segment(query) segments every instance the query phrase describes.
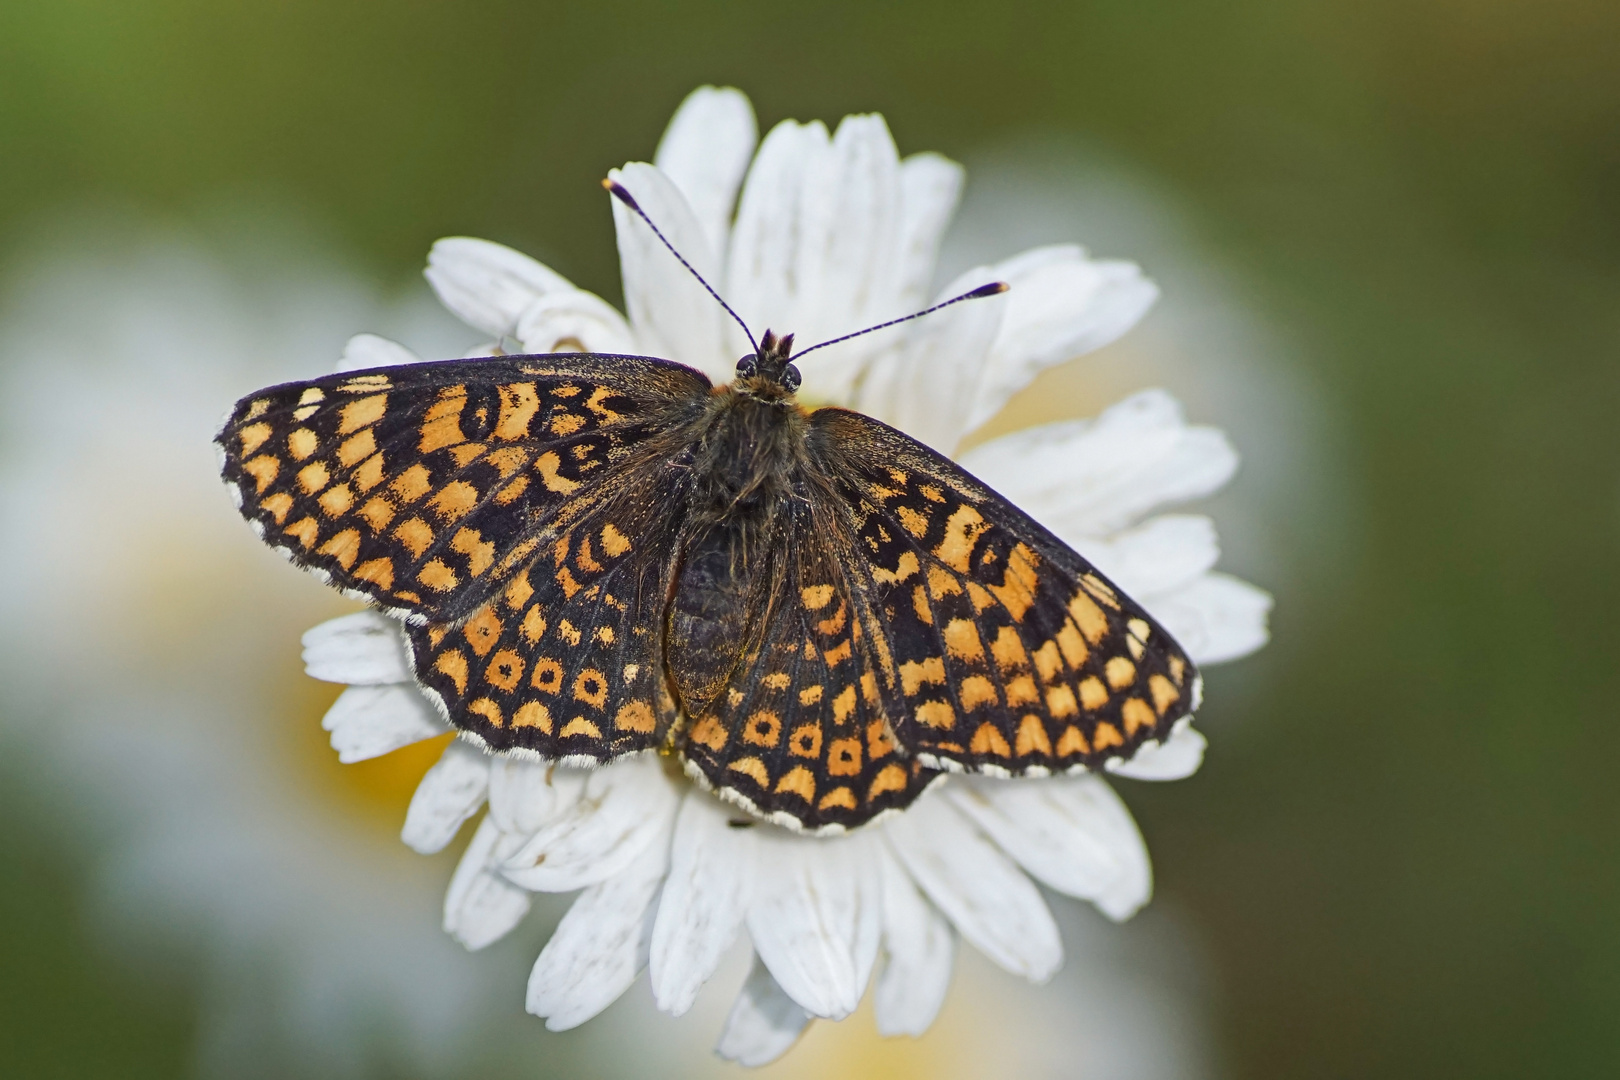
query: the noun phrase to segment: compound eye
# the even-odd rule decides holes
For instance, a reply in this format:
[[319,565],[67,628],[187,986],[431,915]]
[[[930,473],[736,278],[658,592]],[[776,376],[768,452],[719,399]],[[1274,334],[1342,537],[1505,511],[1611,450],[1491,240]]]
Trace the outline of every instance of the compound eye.
[[790,391],[796,391],[802,383],[802,376],[797,367],[789,363],[784,369],[781,379],[783,385]]
[[736,365],[736,374],[740,377],[754,377],[757,373],[757,360],[754,355],[750,354],[741,358]]

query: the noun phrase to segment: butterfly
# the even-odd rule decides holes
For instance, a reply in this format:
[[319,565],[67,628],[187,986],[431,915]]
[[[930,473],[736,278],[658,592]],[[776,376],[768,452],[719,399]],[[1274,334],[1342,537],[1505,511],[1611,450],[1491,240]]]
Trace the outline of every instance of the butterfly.
[[[241,513],[265,541],[333,585],[401,619],[416,681],[457,731],[490,750],[585,766],[649,750],[676,756],[692,779],[760,818],[808,833],[839,833],[904,807],[948,770],[1024,777],[1096,769],[1165,737],[1199,702],[1199,674],[1166,630],[1063,541],[945,457],[880,421],[842,407],[802,408],[791,338],[766,332],[725,387],[681,363],[643,356],[578,353],[497,356],[371,369],[271,387],[241,399],[216,439]],[[997,284],[956,298],[962,301],[1005,289]]]

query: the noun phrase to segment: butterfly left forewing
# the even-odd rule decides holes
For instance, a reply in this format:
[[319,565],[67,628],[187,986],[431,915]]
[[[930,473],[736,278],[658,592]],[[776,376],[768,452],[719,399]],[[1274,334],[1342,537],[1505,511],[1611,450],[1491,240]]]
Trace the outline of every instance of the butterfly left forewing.
[[462,620],[483,604],[532,556],[535,529],[629,465],[659,451],[656,440],[700,404],[710,388],[706,378],[690,369],[651,358],[562,354],[449,361],[346,373],[266,389],[239,402],[216,440],[223,452],[223,474],[247,518],[270,544],[344,589],[418,622]]
[[854,412],[823,408],[811,418],[823,464],[849,509],[859,537],[858,553],[867,573],[896,672],[900,702],[893,732],[903,747],[925,763],[1002,775],[1042,774],[1099,767],[1112,758],[1129,759],[1143,744],[1162,739],[1195,706],[1198,674],[1181,649],[1156,622],[1083,559],[1033,520],[950,462],[895,430]]

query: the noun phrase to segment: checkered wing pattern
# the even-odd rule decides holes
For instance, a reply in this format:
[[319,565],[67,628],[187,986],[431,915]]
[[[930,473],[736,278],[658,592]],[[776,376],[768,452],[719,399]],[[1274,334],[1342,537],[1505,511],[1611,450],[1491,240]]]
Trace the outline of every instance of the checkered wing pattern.
[[[779,823],[812,832],[833,832],[863,824],[879,814],[908,805],[938,773],[898,751],[886,720],[883,691],[893,672],[885,673],[884,636],[852,588],[847,570],[855,539],[832,504],[812,500],[796,505],[783,535],[793,539],[770,554],[737,592],[744,630],[739,659],[720,693],[695,711],[682,748],[689,767],[705,785]],[[682,657],[678,638],[670,660],[678,671]]]
[[860,559],[850,561],[867,575],[869,596],[894,664],[893,733],[900,746],[926,765],[1003,775],[1034,775],[1098,767],[1111,758],[1130,758],[1145,741],[1164,738],[1177,720],[1194,709],[1198,692],[1196,669],[1169,635],[1066,544],[949,461],[880,422],[846,410],[824,409],[813,414],[810,446],[850,510]]
[[539,551],[544,527],[595,503],[598,487],[613,485],[626,466],[657,452],[657,433],[669,430],[708,393],[708,380],[689,368],[649,358],[566,354],[436,362],[343,374],[270,388],[240,401],[216,440],[224,454],[223,474],[246,516],[267,542],[347,591],[417,623],[461,621],[486,605]]

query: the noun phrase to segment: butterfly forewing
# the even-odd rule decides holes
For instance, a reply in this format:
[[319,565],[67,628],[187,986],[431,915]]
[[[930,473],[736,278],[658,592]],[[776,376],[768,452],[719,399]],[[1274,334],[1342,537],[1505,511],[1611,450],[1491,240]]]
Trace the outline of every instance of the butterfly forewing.
[[812,438],[851,511],[873,596],[898,676],[899,701],[892,717],[897,742],[925,763],[1004,775],[1096,768],[1111,758],[1130,758],[1145,741],[1162,740],[1195,703],[1197,673],[1169,635],[1083,559],[1038,524],[944,458],[872,419],[845,410],[823,409],[811,421],[824,438]]
[[648,358],[563,354],[429,363],[345,374],[275,387],[241,400],[216,440],[224,452],[223,476],[240,497],[242,512],[271,544],[343,588],[418,621],[459,621],[480,607],[532,557],[535,530],[579,496],[646,452],[645,442],[700,404],[710,384],[692,369]]

